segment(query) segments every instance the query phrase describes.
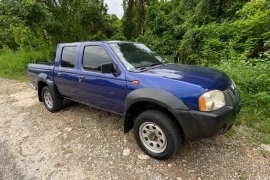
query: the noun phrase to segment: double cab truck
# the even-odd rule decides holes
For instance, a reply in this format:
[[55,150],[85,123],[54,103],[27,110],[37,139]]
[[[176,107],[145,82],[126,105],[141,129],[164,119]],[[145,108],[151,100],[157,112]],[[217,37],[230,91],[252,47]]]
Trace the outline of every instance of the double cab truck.
[[135,138],[139,146],[145,153],[154,158],[164,160],[171,158],[178,150],[183,140],[195,140],[217,136],[225,133],[232,127],[241,107],[241,99],[235,83],[224,72],[215,69],[191,65],[167,63],[159,56],[142,43],[114,41],[106,42],[90,42],[62,43],[57,46],[56,58],[53,63],[29,64],[28,71],[32,87],[38,91],[38,100],[43,102],[48,111],[55,112],[62,109],[64,99],[71,100],[120,115],[124,117],[124,132],[126,133],[133,129]]

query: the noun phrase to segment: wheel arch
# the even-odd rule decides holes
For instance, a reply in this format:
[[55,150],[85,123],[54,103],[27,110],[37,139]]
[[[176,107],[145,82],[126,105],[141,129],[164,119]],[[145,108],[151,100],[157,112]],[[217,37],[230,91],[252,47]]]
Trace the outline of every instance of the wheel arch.
[[147,88],[143,88],[131,92],[126,98],[125,103],[125,108],[124,113],[125,111],[124,122],[124,132],[126,133],[130,131],[133,127],[134,123],[133,123],[135,119],[138,115],[146,110],[151,110],[156,109],[161,111],[167,114],[175,123],[179,128],[182,135],[184,135],[184,130],[183,132],[182,126],[178,119],[178,117],[177,119],[172,111],[176,109],[188,111],[189,109],[181,100],[169,93],[165,91],[157,89]]
[[37,82],[38,92],[38,97],[40,102],[44,101],[42,100],[42,96],[41,93],[43,88],[47,86],[51,89],[54,95],[59,96],[59,94],[54,83],[47,74],[41,73],[38,76]]

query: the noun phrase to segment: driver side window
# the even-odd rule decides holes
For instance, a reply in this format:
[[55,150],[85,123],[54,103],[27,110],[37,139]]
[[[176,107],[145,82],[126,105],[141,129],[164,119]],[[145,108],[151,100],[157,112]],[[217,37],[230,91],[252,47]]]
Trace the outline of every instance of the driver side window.
[[83,68],[86,70],[97,71],[101,72],[101,66],[102,64],[112,62],[111,58],[110,57],[107,53],[105,49],[103,47],[99,46],[86,46],[84,49],[83,62],[82,60]]

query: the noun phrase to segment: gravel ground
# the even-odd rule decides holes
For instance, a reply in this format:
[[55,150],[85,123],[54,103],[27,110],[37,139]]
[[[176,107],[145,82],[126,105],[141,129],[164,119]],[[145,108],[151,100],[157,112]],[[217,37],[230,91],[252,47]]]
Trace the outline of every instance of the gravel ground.
[[27,84],[9,80],[0,79],[0,179],[123,179],[197,179],[270,179],[270,157],[262,152],[258,144],[254,142],[252,136],[242,127],[235,127],[225,136],[194,142],[185,142],[175,157],[168,161],[159,161],[149,158],[139,149],[131,131],[128,135],[123,133],[123,121],[121,117],[78,104],[69,104],[61,111],[57,113],[49,113],[42,104],[38,101],[36,92],[30,88]]

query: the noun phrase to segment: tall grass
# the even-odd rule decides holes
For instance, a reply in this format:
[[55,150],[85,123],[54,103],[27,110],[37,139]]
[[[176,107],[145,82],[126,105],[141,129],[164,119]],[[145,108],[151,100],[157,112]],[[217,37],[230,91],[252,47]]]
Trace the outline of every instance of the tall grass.
[[[270,61],[266,61],[262,62],[252,63],[239,60],[232,60],[230,61],[224,62],[219,65],[215,67],[224,71],[234,80],[238,87],[240,91],[243,102],[243,106],[239,117],[237,121],[238,124],[244,124],[248,126],[256,129],[260,132],[270,134]],[[270,139],[268,141],[270,144]]]
[[45,51],[38,51],[30,49],[21,49],[17,51],[14,51],[9,49],[5,49],[0,52],[0,76],[3,77],[15,77],[16,79],[16,76],[25,75],[27,71],[27,65],[30,63],[34,63],[48,61],[50,60],[49,55],[50,57],[50,53]]

